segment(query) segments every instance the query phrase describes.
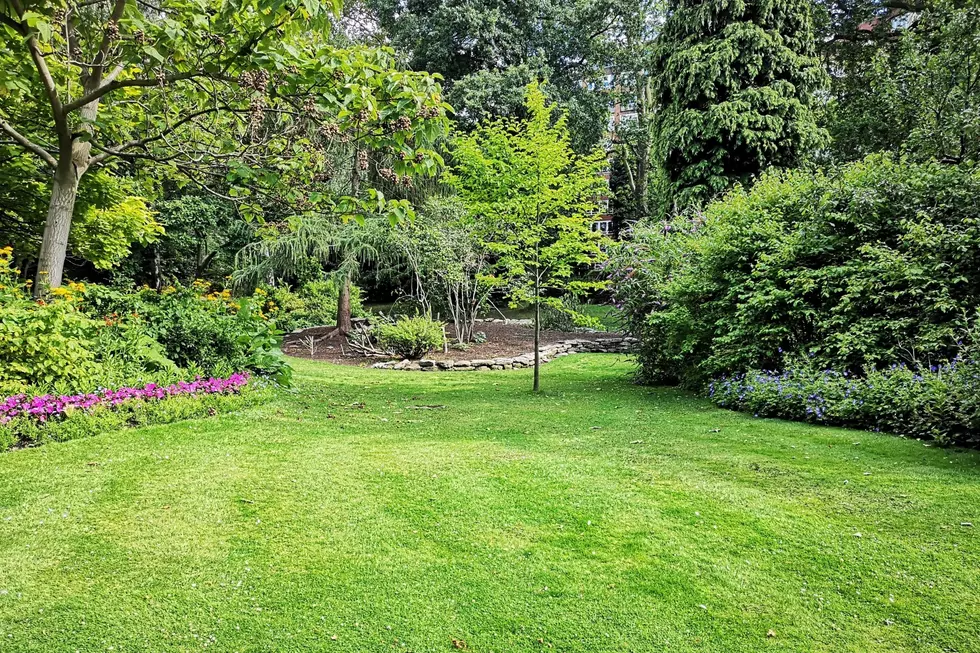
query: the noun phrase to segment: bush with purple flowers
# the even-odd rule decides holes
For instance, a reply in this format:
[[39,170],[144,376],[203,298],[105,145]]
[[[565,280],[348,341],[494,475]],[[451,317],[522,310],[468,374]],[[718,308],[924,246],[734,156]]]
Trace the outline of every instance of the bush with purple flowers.
[[17,394],[0,401],[0,451],[19,444],[35,444],[47,441],[72,439],[119,427],[169,422],[190,417],[209,415],[253,402],[264,394],[265,386],[257,385],[246,371],[223,378],[212,377],[164,384],[150,383],[143,385],[100,390],[90,393],[67,395],[44,394],[40,395]]
[[941,443],[974,446],[980,443],[980,362],[956,360],[946,364],[914,369],[900,363],[856,377],[852,373],[801,368],[782,371],[754,371],[719,377],[708,385],[708,396],[719,406],[753,413],[758,416],[771,417],[888,432],[910,437],[933,438]]

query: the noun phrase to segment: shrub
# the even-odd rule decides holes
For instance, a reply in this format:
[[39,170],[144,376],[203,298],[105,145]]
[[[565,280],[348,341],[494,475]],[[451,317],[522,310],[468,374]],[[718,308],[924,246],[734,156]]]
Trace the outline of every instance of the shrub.
[[708,393],[712,401],[722,407],[753,412],[757,415],[890,432],[911,437],[934,438],[942,444],[980,445],[980,362],[955,360],[947,364],[925,368],[911,368],[899,364],[858,377],[847,372],[821,371],[804,368],[780,372],[754,371],[720,378],[709,385]]
[[672,221],[638,228],[635,239],[616,250],[609,274],[629,332],[640,339],[640,360],[644,381],[678,381],[699,387],[712,378],[755,369],[780,369],[801,359],[822,369],[871,369],[898,361],[913,365],[953,360],[980,304],[980,168],[972,164],[953,166],[892,160],[885,156],[873,156],[829,174],[797,171],[766,174],[750,191],[737,189],[699,215],[686,215]]
[[0,250],[0,387],[46,383],[48,384],[72,380],[82,383],[90,382],[97,371],[94,352],[99,323],[79,311],[74,294],[83,287],[74,283],[59,291],[52,301],[32,300],[27,289],[17,277],[18,271],[11,268],[12,249],[6,246]]
[[572,332],[580,329],[597,330],[602,329],[602,323],[598,318],[588,314],[589,306],[573,295],[566,295],[558,299],[544,299],[541,308],[541,329],[546,329],[567,332]]
[[377,326],[377,338],[381,347],[395,355],[404,358],[420,358],[429,352],[441,346],[444,340],[444,331],[442,323],[434,320],[427,316],[420,316],[410,317],[404,316],[392,323],[383,323]]
[[108,323],[118,318],[129,323],[139,320],[143,334],[160,343],[163,355],[178,366],[204,374],[228,374],[237,370],[248,370],[275,377],[283,383],[288,382],[288,368],[283,358],[279,356],[275,329],[253,298],[233,298],[230,291],[211,292],[209,285],[203,282],[196,282],[191,287],[171,286],[158,291],[145,288],[137,292],[102,286],[88,286],[83,307],[94,316],[102,316]]

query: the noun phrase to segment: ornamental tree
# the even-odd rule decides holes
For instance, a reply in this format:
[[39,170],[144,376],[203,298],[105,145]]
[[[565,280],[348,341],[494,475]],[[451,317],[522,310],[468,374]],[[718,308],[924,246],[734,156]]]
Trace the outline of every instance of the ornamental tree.
[[453,164],[448,178],[473,218],[481,223],[481,236],[497,262],[486,278],[509,297],[512,304],[532,304],[534,308],[534,391],[539,391],[540,347],[540,311],[542,302],[563,309],[559,293],[581,294],[604,284],[578,278],[575,273],[604,259],[601,235],[591,230],[592,215],[598,209],[597,198],[608,189],[600,172],[606,161],[604,153],[598,149],[585,156],[576,155],[571,146],[566,114],[555,117],[554,105],[548,105],[538,83],[526,87],[526,120],[505,119],[481,123],[470,135],[458,135],[451,149]]
[[817,55],[809,0],[672,0],[653,65],[656,76],[655,96],[661,108],[654,123],[660,161],[668,180],[670,198],[681,207],[703,201],[739,182],[748,183],[768,166],[793,167],[826,138],[818,126],[813,106],[814,93],[823,86],[826,76]]
[[[37,266],[37,291],[60,285],[79,182],[88,171],[121,163],[144,164],[160,176],[177,177],[239,201],[247,215],[288,215],[299,210],[351,218],[368,213],[405,211],[399,203],[384,204],[360,181],[367,171],[369,151],[391,177],[434,173],[440,160],[429,147],[446,127],[439,83],[429,74],[399,71],[391,51],[365,48],[338,49],[327,40],[331,19],[340,0],[162,0],[155,3],[115,0],[0,0],[0,32],[6,42],[0,55],[0,143],[20,146],[51,170],[51,194]],[[319,191],[334,173],[322,151],[325,143],[342,141],[351,160],[346,195]]]

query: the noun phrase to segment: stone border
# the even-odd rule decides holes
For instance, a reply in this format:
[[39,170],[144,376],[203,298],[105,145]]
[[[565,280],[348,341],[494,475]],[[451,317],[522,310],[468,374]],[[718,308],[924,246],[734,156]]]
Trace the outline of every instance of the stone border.
[[[375,369],[386,369],[410,371],[464,371],[520,369],[534,366],[534,354],[532,352],[518,356],[489,359],[455,360],[438,360],[423,359],[416,361],[408,359],[375,363],[371,367]],[[592,340],[580,339],[572,339],[546,345],[540,348],[540,363],[546,363],[556,358],[576,353],[629,353],[636,342],[636,338],[626,337],[611,337]]]

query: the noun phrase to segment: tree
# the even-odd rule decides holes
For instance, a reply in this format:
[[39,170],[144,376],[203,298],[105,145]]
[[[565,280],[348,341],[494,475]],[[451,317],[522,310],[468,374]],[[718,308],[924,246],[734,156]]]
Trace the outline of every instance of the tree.
[[121,161],[156,164],[160,174],[181,174],[188,180],[244,202],[245,213],[262,213],[272,204],[345,217],[377,210],[377,195],[364,195],[356,182],[353,195],[316,194],[316,181],[325,174],[319,140],[340,137],[355,145],[352,157],[368,149],[387,150],[395,173],[435,169],[434,153],[427,149],[442,129],[444,107],[438,82],[427,74],[398,71],[390,51],[360,48],[338,49],[328,41],[330,19],[340,0],[322,3],[317,0],[162,0],[157,3],[134,3],[123,0],[70,0],[66,8],[48,0],[3,0],[0,4],[0,24],[10,45],[0,52],[0,88],[5,89],[0,110],[0,130],[11,143],[34,155],[51,170],[51,194],[38,261],[37,291],[60,285],[80,179],[89,171]]
[[561,300],[553,293],[564,292],[579,294],[601,287],[601,283],[576,278],[575,273],[600,261],[604,256],[600,244],[603,236],[591,230],[591,216],[598,208],[596,200],[606,187],[600,171],[607,161],[601,149],[578,157],[571,146],[566,114],[555,117],[555,106],[548,104],[538,83],[531,83],[526,90],[526,120],[504,119],[482,123],[471,135],[459,134],[452,145],[453,166],[447,180],[455,188],[473,219],[482,224],[482,237],[497,262],[488,279],[515,304],[531,303],[535,308],[534,333],[535,360],[533,390],[540,389],[540,316],[542,302],[561,309]]
[[655,95],[661,108],[655,122],[660,161],[669,183],[669,198],[680,207],[704,201],[738,183],[749,183],[769,166],[795,167],[826,138],[819,126],[812,103],[826,76],[817,55],[809,0],[672,0],[653,64],[656,77]]
[[934,158],[950,163],[975,159],[980,153],[980,12],[977,6],[948,0],[925,4],[914,13],[893,8],[879,17],[869,8],[858,28],[849,33],[840,33],[825,49],[828,62],[836,72],[832,77],[831,96],[827,113],[827,125],[833,139],[831,153],[837,161],[851,161],[875,152],[894,151],[919,160]]
[[392,238],[390,221],[382,215],[360,221],[338,222],[315,214],[296,219],[284,232],[267,233],[266,237],[243,248],[237,257],[235,279],[240,286],[254,286],[265,279],[275,278],[276,274],[293,273],[307,264],[311,258],[323,265],[333,266],[338,283],[337,318],[335,333],[346,335],[352,329],[351,284],[365,264],[392,264],[398,256]]
[[452,322],[458,343],[472,342],[475,333],[477,313],[485,306],[492,287],[485,278],[492,264],[490,251],[483,239],[482,226],[458,199],[437,197],[430,200],[415,219],[393,233],[397,245],[412,275],[417,300],[426,314],[433,314],[433,305],[444,311]]
[[[164,230],[153,212],[142,197],[144,190],[132,179],[111,174],[106,170],[100,170],[86,176],[77,193],[74,226],[69,235],[68,250],[73,255],[73,262],[80,265],[88,264],[97,269],[104,270],[115,266],[129,254],[133,246],[146,245],[157,240]],[[36,252],[42,241],[44,218],[47,208],[50,179],[36,161],[18,149],[0,147],[0,242],[12,246],[17,266],[26,277],[30,255]]]
[[621,7],[615,33],[618,37],[610,40],[610,60],[613,64],[607,77],[611,94],[621,109],[630,112],[628,121],[622,114],[614,116],[611,128],[613,162],[611,166],[610,186],[614,196],[614,215],[621,228],[623,223],[639,221],[650,215],[651,177],[654,172],[654,141],[653,126],[657,108],[652,73],[656,39],[665,16],[666,0],[621,0]]
[[374,0],[364,0],[377,17],[381,29],[398,51],[405,55],[411,68],[442,74],[446,81],[448,101],[455,107],[458,124],[468,131],[482,120],[503,117],[524,117],[524,90],[529,82],[542,78],[550,79],[548,95],[568,112],[573,144],[579,151],[593,147],[603,135],[608,110],[605,96],[587,83],[600,80],[605,71],[605,48],[616,21],[620,0]]

